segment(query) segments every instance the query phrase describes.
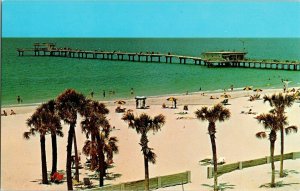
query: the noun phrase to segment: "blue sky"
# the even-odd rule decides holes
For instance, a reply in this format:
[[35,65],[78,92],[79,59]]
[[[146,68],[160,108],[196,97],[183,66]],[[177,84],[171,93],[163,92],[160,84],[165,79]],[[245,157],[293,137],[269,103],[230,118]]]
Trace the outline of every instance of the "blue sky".
[[135,1],[78,1],[36,1],[17,1],[7,0],[2,3],[2,33],[3,37],[300,37],[300,2],[282,2],[266,1],[262,2],[256,1],[215,1],[211,2],[207,1]]

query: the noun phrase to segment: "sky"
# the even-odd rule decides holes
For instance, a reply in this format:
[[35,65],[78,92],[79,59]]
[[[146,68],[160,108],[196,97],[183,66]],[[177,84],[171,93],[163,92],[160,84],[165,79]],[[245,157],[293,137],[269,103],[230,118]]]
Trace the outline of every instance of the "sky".
[[57,1],[37,0],[33,1],[23,0],[4,0],[2,3],[2,36],[5,37],[171,37],[263,37],[300,37],[300,1],[287,1],[283,2],[267,1],[179,1],[142,1],[109,0],[96,1],[72,0]]

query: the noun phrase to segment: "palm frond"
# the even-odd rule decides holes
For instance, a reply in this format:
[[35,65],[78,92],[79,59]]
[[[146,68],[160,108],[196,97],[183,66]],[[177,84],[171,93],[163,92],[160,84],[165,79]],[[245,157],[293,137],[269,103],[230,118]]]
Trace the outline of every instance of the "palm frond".
[[134,128],[134,122],[135,118],[134,114],[130,112],[131,113],[127,112],[129,113],[125,113],[122,117],[122,121],[123,120],[126,122],[128,122],[129,127]]
[[255,117],[255,119],[257,119],[259,123],[262,123],[265,129],[270,129],[275,131],[279,130],[280,126],[279,127],[280,123],[278,116],[276,114],[269,113],[265,114],[261,114]]
[[165,116],[161,114],[160,114],[156,116],[155,116],[153,120],[153,124],[159,126],[164,125],[166,120]]
[[58,96],[56,100],[56,108],[61,119],[62,119],[67,123],[71,123],[76,122],[77,116],[77,112],[81,114],[82,110],[82,109],[86,104],[86,100],[83,94],[79,93],[72,89],[67,89],[67,90]]
[[266,94],[263,98],[263,102],[266,103],[264,102],[268,102],[271,107],[273,107],[272,96],[267,96]]
[[287,135],[291,133],[297,133],[298,129],[298,127],[296,126],[290,126],[285,128],[285,132]]
[[256,137],[260,139],[266,138],[267,136],[266,132],[258,132],[257,134],[256,132]]
[[31,132],[24,132],[23,134],[23,138],[28,139],[26,140],[30,139]]
[[64,135],[63,131],[59,130],[57,130],[56,133],[57,136],[61,137],[65,136]]
[[264,102],[269,102],[269,103],[271,107],[275,107],[276,111],[276,112],[283,113],[284,109],[284,108],[292,106],[295,100],[295,96],[293,95],[278,93],[280,94],[274,94],[270,96],[264,96]]
[[153,164],[157,163],[156,162],[156,158],[157,158],[156,154],[152,151],[154,149],[150,148],[149,149],[149,150],[147,154],[146,155],[146,156],[150,163],[151,162]]
[[199,108],[195,113],[196,117],[201,120],[203,121],[206,120],[206,116],[208,112],[208,108],[206,107],[202,107],[199,111]]

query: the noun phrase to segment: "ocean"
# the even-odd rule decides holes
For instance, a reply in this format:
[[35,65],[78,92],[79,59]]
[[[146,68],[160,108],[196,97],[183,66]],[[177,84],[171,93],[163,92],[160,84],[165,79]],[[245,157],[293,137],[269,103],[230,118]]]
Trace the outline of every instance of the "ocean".
[[[119,61],[54,57],[18,56],[17,48],[32,48],[34,42],[55,42],[57,47],[68,47],[86,50],[94,50],[98,49],[111,51],[144,52],[155,52],[166,53],[170,52],[174,54],[193,56],[201,56],[202,52],[227,50],[244,51],[248,52],[246,58],[263,59],[292,60],[300,60],[300,38],[2,38],[1,105],[13,105],[17,103],[17,95],[21,96],[24,104],[40,103],[56,97],[67,88],[73,88],[87,96],[93,91],[96,99],[102,100],[123,99],[132,97],[129,90],[134,89],[134,94],[141,96],[155,96],[168,94],[173,95],[189,92],[206,91],[220,91],[233,85],[235,89],[241,89],[245,86],[252,86],[256,88],[283,88],[282,79],[293,81],[288,86],[300,86],[300,71],[292,71],[236,68],[208,68],[204,66],[176,64]],[[103,91],[107,93],[103,99]]]

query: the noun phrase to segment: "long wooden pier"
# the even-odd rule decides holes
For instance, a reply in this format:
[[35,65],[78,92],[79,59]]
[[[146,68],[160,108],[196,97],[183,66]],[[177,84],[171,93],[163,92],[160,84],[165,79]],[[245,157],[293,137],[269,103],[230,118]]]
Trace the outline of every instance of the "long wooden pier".
[[114,60],[122,61],[141,62],[160,62],[171,63],[190,64],[201,65],[209,67],[233,67],[250,68],[271,69],[292,70],[296,71],[300,70],[300,63],[295,61],[284,62],[280,61],[252,60],[248,59],[238,60],[210,59],[206,59],[199,57],[179,55],[169,53],[165,54],[160,53],[156,52],[142,52],[134,53],[130,52],[112,51],[95,50],[91,51],[67,48],[56,48],[54,43],[35,43],[33,48],[29,49],[25,49],[19,48],[17,51],[19,56],[24,56],[24,52],[31,52],[30,56],[40,56],[61,57],[70,58],[91,59]]

